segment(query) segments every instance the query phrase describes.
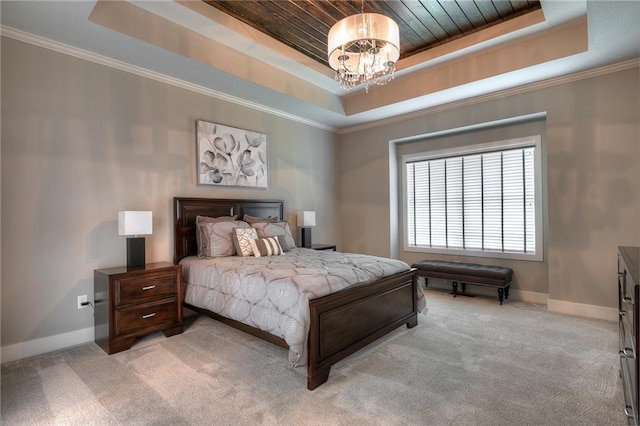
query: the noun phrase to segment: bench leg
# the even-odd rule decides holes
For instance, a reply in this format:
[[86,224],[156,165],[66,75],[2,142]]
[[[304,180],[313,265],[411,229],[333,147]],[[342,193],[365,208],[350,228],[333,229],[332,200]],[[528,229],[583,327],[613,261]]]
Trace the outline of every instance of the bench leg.
[[461,291],[463,295],[464,295],[464,294],[466,290],[466,283],[462,282],[461,285]]
[[457,295],[457,291],[458,283],[454,281],[453,283],[452,281],[453,293],[453,297],[456,297]]
[[500,305],[502,305],[504,300],[504,289],[502,288],[498,288],[498,294]]
[[509,293],[509,286],[505,287],[505,300],[508,299]]
[[425,279],[425,288],[428,287],[428,277],[423,278]]

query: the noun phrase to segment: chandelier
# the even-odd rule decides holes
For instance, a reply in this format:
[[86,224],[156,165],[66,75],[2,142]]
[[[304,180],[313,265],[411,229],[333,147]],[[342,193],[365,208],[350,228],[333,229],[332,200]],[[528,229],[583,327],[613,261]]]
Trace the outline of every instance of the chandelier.
[[380,14],[370,13],[361,13],[344,18],[336,23],[330,30],[328,36],[328,54],[329,64],[335,71],[335,80],[339,82],[341,87],[348,90],[363,83],[367,93],[371,85],[384,85],[393,79],[396,63],[400,55],[399,44],[399,27],[391,18]]

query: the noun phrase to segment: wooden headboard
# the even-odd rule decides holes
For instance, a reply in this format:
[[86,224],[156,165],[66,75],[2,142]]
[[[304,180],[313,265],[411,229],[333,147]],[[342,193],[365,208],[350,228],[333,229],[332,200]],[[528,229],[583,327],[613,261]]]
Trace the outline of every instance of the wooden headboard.
[[257,200],[189,198],[174,197],[174,263],[178,263],[184,257],[197,254],[196,232],[195,221],[197,215],[213,217],[237,215],[241,221],[245,214],[260,217],[276,216],[280,219],[284,219],[284,211],[283,200]]

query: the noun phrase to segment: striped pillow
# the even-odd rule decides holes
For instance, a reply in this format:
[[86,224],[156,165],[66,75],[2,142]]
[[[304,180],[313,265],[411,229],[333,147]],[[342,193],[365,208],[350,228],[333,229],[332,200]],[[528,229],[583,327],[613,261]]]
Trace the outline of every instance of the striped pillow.
[[282,255],[283,251],[278,241],[277,237],[271,237],[267,238],[254,239],[250,240],[254,256],[256,257],[269,256]]

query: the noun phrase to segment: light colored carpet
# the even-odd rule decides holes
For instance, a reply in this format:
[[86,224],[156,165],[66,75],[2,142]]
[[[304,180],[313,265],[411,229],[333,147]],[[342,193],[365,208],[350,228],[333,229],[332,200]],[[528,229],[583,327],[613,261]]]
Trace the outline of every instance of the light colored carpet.
[[153,425],[205,424],[340,425],[586,425],[624,425],[622,388],[617,355],[617,323],[552,314],[540,306],[509,300],[501,307],[495,299],[455,297],[428,289],[428,315],[419,317],[419,325],[413,329],[401,328],[333,367],[328,382],[313,391],[306,390],[306,370],[287,367],[287,351],[205,317],[190,318],[185,333],[167,339],[160,333],[141,339],[128,351],[109,356],[93,343],[2,366],[1,420],[3,425],[51,424],[66,425],[114,424]]

